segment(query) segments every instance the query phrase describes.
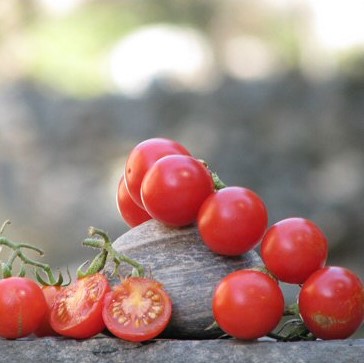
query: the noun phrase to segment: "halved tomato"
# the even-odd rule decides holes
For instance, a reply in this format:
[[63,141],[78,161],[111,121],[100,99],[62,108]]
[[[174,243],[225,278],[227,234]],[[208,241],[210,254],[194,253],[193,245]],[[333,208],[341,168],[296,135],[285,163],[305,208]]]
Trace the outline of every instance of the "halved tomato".
[[58,334],[78,339],[84,339],[95,335],[101,332],[106,328],[102,318],[102,306],[104,297],[110,290],[110,286],[106,277],[101,272],[78,279],[72,284],[64,288],[57,294],[53,305],[51,309],[50,318],[50,323],[52,327]]
[[103,318],[107,328],[112,334],[127,341],[138,342],[149,340],[159,335],[167,326],[171,318],[172,310],[172,302],[169,296],[160,283],[152,279],[141,277],[129,277],[116,286],[111,292],[107,293],[104,301]]

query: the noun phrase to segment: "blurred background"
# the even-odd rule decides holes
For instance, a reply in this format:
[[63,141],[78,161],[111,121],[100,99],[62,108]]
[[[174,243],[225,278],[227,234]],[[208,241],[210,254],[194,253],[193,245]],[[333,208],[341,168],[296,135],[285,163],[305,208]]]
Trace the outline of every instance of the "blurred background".
[[313,219],[328,236],[330,245],[329,264],[346,265],[364,278],[364,150],[364,2],[360,0],[333,1],[295,0],[192,0],[177,1],[79,0],[0,0],[0,222],[10,218],[12,225],[6,228],[6,235],[14,240],[32,242],[45,250],[47,261],[56,267],[78,265],[94,253],[80,246],[90,225],[107,230],[114,240],[128,229],[117,212],[115,201],[116,188],[128,153],[134,145],[147,138],[158,136],[173,138],[184,144],[195,155],[206,160],[227,184],[250,187],[263,197],[269,209],[270,224],[294,215]]

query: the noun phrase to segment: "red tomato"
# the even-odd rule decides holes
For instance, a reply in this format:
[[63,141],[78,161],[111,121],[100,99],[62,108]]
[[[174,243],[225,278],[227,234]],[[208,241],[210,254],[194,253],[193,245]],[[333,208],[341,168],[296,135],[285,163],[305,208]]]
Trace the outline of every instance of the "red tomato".
[[176,141],[164,138],[151,138],[140,143],[133,148],[128,157],[125,168],[125,179],[127,188],[131,197],[139,207],[144,208],[141,198],[140,191],[143,178],[148,169],[159,159],[167,155],[177,154],[190,155],[189,151],[183,146]]
[[128,341],[139,342],[152,339],[160,334],[166,327],[171,319],[172,309],[172,303],[170,298],[160,283],[152,279],[137,277],[130,277],[125,280],[106,295],[104,302],[103,317],[106,326],[111,333],[120,338]]
[[320,269],[313,273],[304,283],[300,292],[298,302],[301,316],[306,326],[315,337],[327,340],[332,339],[344,339],[349,337],[357,331],[363,322],[364,316],[364,290],[362,282],[357,275],[348,269],[341,267],[336,267],[333,266]]
[[134,227],[152,218],[147,212],[146,212],[144,208],[139,207],[132,199],[126,187],[124,177],[121,177],[118,187],[117,196],[116,200],[118,209],[120,214],[124,220],[130,227]]
[[232,336],[239,339],[250,340],[259,338],[264,336],[271,332],[279,323],[284,311],[284,299],[283,294],[277,282],[263,272],[252,270],[238,270],[226,276],[217,286],[213,295],[212,307],[214,316],[217,323],[223,331]]
[[323,233],[312,221],[302,218],[288,218],[277,223],[269,228],[263,238],[261,245],[261,256],[268,270],[272,272],[279,280],[289,283],[301,284],[315,271],[321,268],[325,265],[328,253],[328,244],[326,236]]
[[99,272],[79,279],[72,284],[62,289],[56,296],[50,315],[50,322],[51,326],[58,334],[78,339],[82,339],[91,337],[103,331],[105,327],[102,317],[102,308],[103,300],[107,292],[111,290],[107,278]]
[[59,286],[43,286],[42,289],[47,305],[47,312],[38,328],[34,331],[34,334],[39,337],[51,336],[55,336],[58,335],[53,329],[50,324],[50,312],[51,310],[57,294],[61,289],[63,287]]
[[0,336],[9,339],[15,339],[27,336],[32,333],[37,329],[46,313],[47,309],[47,304],[40,286],[31,279],[23,277],[11,277],[0,280]]
[[197,222],[200,233],[205,244],[214,252],[223,255],[235,256],[245,253],[253,248],[258,244],[266,229],[268,221],[268,216],[266,207],[263,201],[257,194],[250,190],[242,187],[226,187],[209,196],[202,205],[198,214]]
[[191,156],[181,155],[171,155],[159,159],[148,171],[143,179],[141,191],[143,203],[148,213],[155,219],[165,224],[173,226],[184,226],[195,222],[200,206],[204,201],[214,190],[214,185],[211,174],[204,164]]

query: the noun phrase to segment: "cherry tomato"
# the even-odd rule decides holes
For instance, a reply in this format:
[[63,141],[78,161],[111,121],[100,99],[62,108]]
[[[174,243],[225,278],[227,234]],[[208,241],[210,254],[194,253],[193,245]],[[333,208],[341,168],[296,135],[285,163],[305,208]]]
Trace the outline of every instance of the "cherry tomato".
[[42,289],[47,305],[47,311],[41,323],[38,328],[34,331],[34,334],[39,337],[51,336],[55,336],[58,335],[51,326],[49,321],[50,317],[50,312],[54,303],[56,295],[57,295],[62,288],[61,286],[43,286]]
[[133,148],[128,157],[125,168],[125,179],[127,188],[131,197],[139,207],[144,208],[141,198],[140,191],[143,178],[148,169],[159,159],[167,155],[177,154],[190,155],[189,151],[182,145],[176,141],[164,138],[151,138],[140,143]]
[[118,187],[117,196],[116,200],[118,209],[120,214],[124,220],[130,227],[134,227],[152,218],[147,212],[146,212],[144,208],[139,207],[132,199],[126,187],[125,182],[125,178],[121,177]]
[[268,215],[266,207],[262,199],[254,192],[246,188],[240,187],[226,187],[209,196],[202,205],[198,214],[197,222],[200,233],[205,244],[214,252],[223,255],[234,256],[243,254],[255,247],[258,243],[263,235],[266,229],[268,221]]
[[91,337],[103,331],[105,327],[102,317],[102,304],[106,293],[110,291],[110,287],[107,278],[99,272],[79,279],[70,285],[62,289],[56,296],[50,315],[50,322],[51,326],[58,334],[78,339],[82,339]]
[[326,237],[316,224],[307,219],[301,218],[288,218],[277,223],[269,228],[263,238],[261,245],[261,256],[268,270],[272,272],[279,280],[289,283],[301,284],[315,271],[321,268],[325,265],[328,254],[328,243]]
[[31,279],[23,277],[11,277],[0,280],[0,336],[9,339],[15,339],[27,336],[32,333],[37,329],[46,313],[47,309],[46,301],[42,291],[39,285]]
[[182,155],[171,155],[159,159],[148,171],[145,175],[142,183],[141,192],[143,203],[148,213],[155,219],[165,224],[173,226],[184,226],[195,222],[200,207],[203,202],[214,190],[214,185],[211,174],[205,165],[198,160],[190,156]]
[[139,342],[152,339],[160,334],[167,326],[171,318],[172,310],[172,303],[169,296],[160,283],[152,279],[137,277],[131,277],[124,280],[121,284],[116,286],[113,290],[107,294],[104,301],[103,318],[107,328],[111,333],[120,338],[128,341]]
[[349,337],[356,332],[362,324],[364,317],[364,291],[363,284],[359,277],[350,270],[342,267],[332,266],[328,266],[316,271],[305,281],[300,292],[298,301],[300,313],[306,327],[318,338],[327,340],[332,339],[344,339]]
[[265,336],[275,328],[279,323],[284,311],[284,299],[283,294],[278,284],[274,279],[262,272],[253,270],[238,270],[228,275],[220,281],[213,294],[212,308],[215,319],[220,328],[228,334],[236,338],[246,340],[253,340]]

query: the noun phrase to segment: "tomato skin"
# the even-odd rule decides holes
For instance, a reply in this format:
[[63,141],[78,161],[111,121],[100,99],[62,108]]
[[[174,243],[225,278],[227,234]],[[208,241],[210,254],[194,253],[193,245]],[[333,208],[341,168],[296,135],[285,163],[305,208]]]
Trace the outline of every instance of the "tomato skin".
[[42,289],[47,305],[47,311],[41,323],[38,328],[34,331],[34,334],[39,337],[52,336],[56,336],[58,335],[51,326],[50,323],[50,312],[54,303],[56,296],[62,288],[61,286],[43,286]]
[[148,171],[145,175],[142,183],[141,194],[144,205],[148,213],[155,219],[165,224],[172,226],[185,226],[195,222],[200,207],[206,198],[214,192],[214,184],[211,174],[205,165],[198,160],[190,156],[182,155],[169,155],[158,160]]
[[126,187],[125,180],[124,176],[122,176],[119,182],[118,187],[116,198],[118,210],[120,214],[123,219],[130,227],[134,227],[152,218],[147,212],[146,212],[144,208],[139,207],[133,200],[130,195]]
[[139,207],[144,208],[140,193],[141,185],[145,174],[156,161],[165,156],[174,154],[191,155],[189,151],[184,146],[177,142],[177,141],[165,138],[152,138],[143,141],[136,145],[129,154],[126,162],[124,176],[125,174],[126,185],[131,197]]
[[31,279],[24,277],[11,277],[0,280],[0,336],[7,339],[15,339],[27,336],[35,331],[40,324],[47,310],[47,304],[40,286]]
[[246,188],[233,186],[221,189],[208,197],[202,205],[198,214],[197,222],[200,233],[205,244],[214,252],[218,254],[230,256],[235,256],[243,254],[255,247],[258,243],[263,235],[266,229],[268,221],[268,215],[266,207],[262,199],[254,192]]
[[228,275],[220,281],[214,292],[212,303],[213,314],[217,323],[223,331],[236,338],[246,340],[253,340],[264,336],[273,330],[278,324],[284,312],[284,299],[283,294],[278,284],[274,279],[262,272],[254,270],[238,270]]
[[171,318],[172,310],[172,302],[169,296],[160,283],[152,279],[139,277],[129,277],[107,294],[104,300],[103,314],[103,318],[107,328],[113,335],[127,341],[136,342],[146,341],[152,339],[160,334],[167,326]]
[[50,315],[50,322],[51,326],[58,334],[77,339],[85,339],[93,336],[103,331],[105,327],[102,317],[102,307],[104,296],[111,290],[107,279],[101,272],[78,279],[70,285],[62,289],[56,296]]
[[325,265],[328,254],[328,243],[326,237],[316,224],[309,220],[304,218],[287,218],[275,224],[268,229],[262,240],[261,247],[261,256],[268,270],[272,272],[278,279],[284,282],[297,284],[301,284],[315,271],[321,268]]
[[318,338],[326,340],[337,339],[346,339],[356,332],[362,324],[364,317],[364,289],[363,284],[359,277],[350,270],[346,268],[335,266],[328,266],[316,271],[306,280],[301,289],[298,300],[300,313],[306,327]]

